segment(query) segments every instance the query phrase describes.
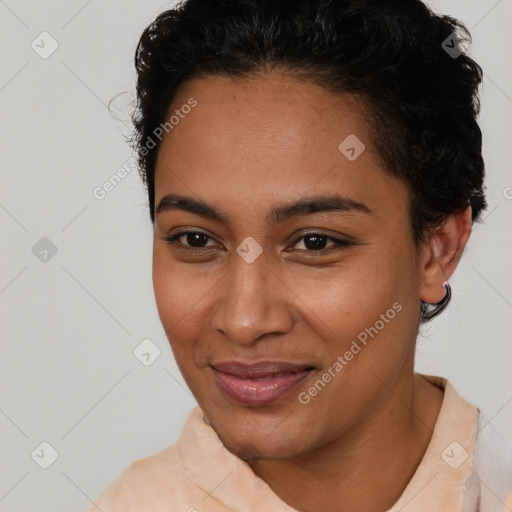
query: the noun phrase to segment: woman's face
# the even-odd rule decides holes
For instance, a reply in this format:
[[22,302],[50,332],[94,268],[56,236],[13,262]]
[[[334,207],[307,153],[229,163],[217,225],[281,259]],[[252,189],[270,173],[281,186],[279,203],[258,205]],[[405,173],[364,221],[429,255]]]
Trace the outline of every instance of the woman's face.
[[[384,172],[369,138],[369,119],[355,97],[334,95],[317,86],[274,74],[259,76],[250,81],[236,81],[223,77],[205,77],[188,82],[173,102],[171,112],[180,118],[162,139],[155,174],[155,222],[153,278],[158,311],[178,365],[195,398],[226,447],[244,459],[287,458],[306,453],[369,424],[379,409],[396,406],[392,389],[412,383],[414,345],[417,333],[422,278],[421,257],[413,242],[408,212],[409,200],[406,184]],[[186,231],[192,231],[170,242],[165,239]],[[175,201],[178,195],[187,201]]]

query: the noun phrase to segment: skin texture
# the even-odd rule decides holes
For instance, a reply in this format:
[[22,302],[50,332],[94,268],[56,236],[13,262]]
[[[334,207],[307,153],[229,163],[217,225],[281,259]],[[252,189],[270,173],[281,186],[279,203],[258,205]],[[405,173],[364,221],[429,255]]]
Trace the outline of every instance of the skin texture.
[[[444,297],[443,283],[454,271],[471,232],[471,209],[450,216],[429,241],[416,248],[409,220],[409,193],[405,184],[384,171],[370,139],[370,119],[360,98],[348,95],[335,95],[317,86],[272,72],[244,80],[213,76],[192,79],[181,88],[170,111],[195,97],[198,105],[162,138],[155,174],[156,205],[170,192],[207,202],[226,212],[227,222],[222,223],[176,209],[156,214],[154,242],[153,279],[158,311],[179,368],[204,413],[227,449],[246,460],[284,502],[299,510],[383,511],[397,501],[427,450],[444,393],[412,372],[421,300],[435,304]],[[295,389],[268,406],[246,407],[232,403],[215,384],[211,362],[234,360],[252,362],[271,359],[314,365],[313,373]],[[271,225],[265,217],[275,205],[335,191],[364,204],[373,212],[318,212]],[[346,351],[362,330],[373,325],[397,301],[403,308],[307,405],[297,399]],[[304,235],[317,232],[342,239],[351,238],[355,244],[333,250],[333,241],[325,239],[323,255],[311,255]],[[190,252],[191,239],[185,235],[172,245],[163,239],[185,228],[203,232],[209,237],[201,240],[203,255]],[[355,161],[349,161],[337,148],[349,134],[355,134],[367,147]],[[264,251],[249,264],[235,250],[248,237],[254,238]]]

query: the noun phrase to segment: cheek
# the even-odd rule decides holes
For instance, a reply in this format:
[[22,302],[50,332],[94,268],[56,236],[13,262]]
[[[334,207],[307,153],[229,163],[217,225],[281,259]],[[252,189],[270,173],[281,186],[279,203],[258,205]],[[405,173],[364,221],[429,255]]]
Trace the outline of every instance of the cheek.
[[165,327],[167,328],[174,323],[173,321],[176,316],[176,304],[180,304],[177,300],[179,293],[179,285],[176,274],[169,266],[165,264],[165,261],[158,250],[154,249],[152,274],[155,299],[160,318]]
[[377,258],[369,253],[363,255],[362,251],[339,266],[318,271],[305,271],[289,275],[286,284],[293,292],[304,314],[322,330],[322,325],[326,331],[330,327],[331,335],[326,334],[326,339],[341,334],[352,335],[357,334],[357,330],[366,327],[370,321],[375,322],[381,313],[385,313],[396,302],[402,300],[409,285],[403,279],[400,262],[395,258],[383,258],[384,250]]
[[192,268],[188,265],[184,265],[168,256],[167,246],[162,247],[156,243],[153,252],[153,265],[152,272],[154,293],[157,306],[162,322],[166,324],[183,323],[189,316],[194,314],[194,310],[205,296],[210,286],[211,279],[201,273],[197,267]]
[[187,373],[188,366],[197,363],[204,363],[205,358],[199,347],[200,340],[205,338],[204,332],[208,323],[207,312],[209,294],[222,276],[211,273],[207,274],[196,267],[188,265],[182,265],[168,257],[164,248],[154,248],[153,259],[153,284],[156,304],[159,316],[177,363],[183,373]]
[[156,304],[160,320],[179,366],[182,358],[181,354],[190,343],[188,339],[193,339],[195,335],[193,331],[194,326],[199,324],[191,319],[193,311],[193,304],[198,301],[194,296],[196,292],[195,288],[187,284],[183,273],[178,270],[175,263],[171,263],[162,253],[163,251],[154,250],[153,261],[153,284]]
[[410,293],[411,279],[404,252],[386,250],[382,247],[352,260],[345,266],[330,270],[323,275],[299,279],[292,285],[301,305],[300,315],[307,324],[307,329],[315,334],[316,339],[324,341],[315,349],[323,352],[324,371],[328,370],[340,356],[344,357],[342,370],[335,371],[337,377],[331,389],[333,393],[350,390],[358,396],[365,394],[364,389],[374,390],[373,385],[379,385],[371,371],[387,380],[392,378],[410,356],[417,329],[417,307],[414,295]]

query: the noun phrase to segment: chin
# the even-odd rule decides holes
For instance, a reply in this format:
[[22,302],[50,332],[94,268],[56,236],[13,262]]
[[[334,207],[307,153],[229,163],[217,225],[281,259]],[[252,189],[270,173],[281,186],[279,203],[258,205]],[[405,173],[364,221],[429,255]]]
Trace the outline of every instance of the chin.
[[250,462],[262,459],[287,459],[299,455],[304,451],[305,445],[304,432],[295,421],[288,421],[293,415],[287,420],[285,415],[285,420],[272,418],[256,418],[250,414],[239,421],[233,414],[225,421],[211,423],[214,429],[225,447],[232,453],[244,460]]
[[285,444],[283,438],[277,438],[270,440],[263,435],[257,439],[249,439],[245,438],[241,439],[233,438],[228,439],[223,436],[219,435],[219,437],[227,449],[232,453],[247,462],[252,462],[265,459],[288,459],[296,456],[300,454],[305,447],[299,443],[289,439],[287,439]]

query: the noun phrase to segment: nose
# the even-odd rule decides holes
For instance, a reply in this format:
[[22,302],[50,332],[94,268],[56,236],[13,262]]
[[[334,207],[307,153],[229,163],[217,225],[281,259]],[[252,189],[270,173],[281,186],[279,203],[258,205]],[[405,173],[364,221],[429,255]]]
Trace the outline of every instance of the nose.
[[231,266],[224,278],[218,284],[218,294],[212,313],[212,327],[236,344],[249,346],[255,344],[258,340],[266,335],[285,334],[293,328],[294,324],[290,301],[293,296],[292,290],[285,284],[283,279],[279,276],[277,268],[272,268],[262,253],[255,261],[248,263],[237,254],[233,254]]

